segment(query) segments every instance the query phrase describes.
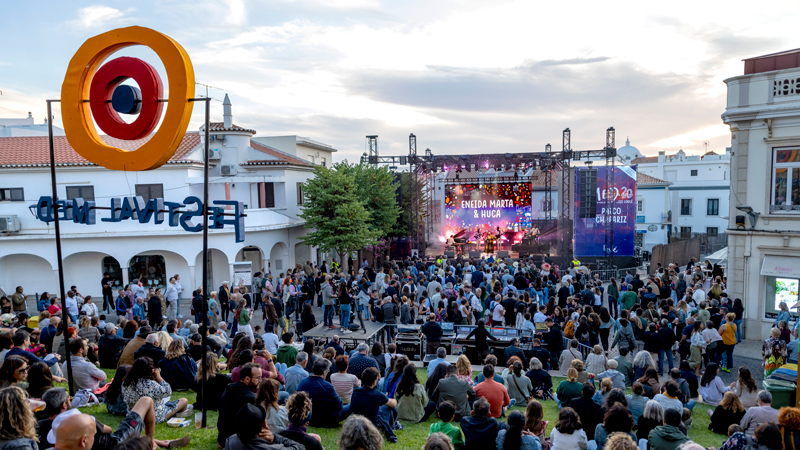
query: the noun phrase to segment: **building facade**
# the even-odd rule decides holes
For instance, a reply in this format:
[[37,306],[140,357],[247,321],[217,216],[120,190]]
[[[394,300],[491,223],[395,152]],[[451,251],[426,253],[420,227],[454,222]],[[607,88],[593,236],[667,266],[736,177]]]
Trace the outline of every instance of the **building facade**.
[[[245,241],[236,244],[232,228],[209,230],[209,276],[212,290],[216,290],[223,281],[233,281],[235,263],[250,263],[250,274],[267,268],[275,277],[298,264],[317,260],[316,250],[303,243],[301,238],[307,234],[304,221],[299,216],[303,202],[302,183],[313,176],[314,164],[332,159],[335,148],[302,137],[285,136],[255,140],[256,131],[233,125],[230,102],[226,96],[224,121],[211,123],[209,200],[234,200],[244,203]],[[146,287],[163,287],[171,276],[178,274],[184,287],[183,297],[188,297],[202,281],[202,234],[185,231],[180,227],[129,220],[113,223],[102,220],[111,214],[109,210],[98,210],[96,226],[60,221],[65,284],[76,286],[83,295],[101,296],[100,281],[104,272],[111,274],[116,289],[140,277]],[[32,207],[40,197],[51,195],[48,137],[40,135],[24,137],[0,137],[0,222],[5,218],[6,228],[0,232],[0,287],[10,294],[18,284],[29,294],[58,291],[57,264],[53,224],[37,220]],[[181,203],[189,196],[203,197],[204,131],[187,132],[180,147],[168,163],[156,170],[136,172],[111,171],[86,161],[72,149],[64,136],[55,136],[58,198],[70,200],[77,197],[96,202],[98,207],[109,207],[112,198],[137,196]],[[106,137],[107,142],[128,150],[136,149],[142,142],[122,142]]]
[[750,339],[763,339],[769,335],[780,302],[786,302],[791,309],[798,300],[798,285],[800,281],[800,50],[746,59],[744,74],[727,79],[727,104],[721,120],[731,128],[731,205],[729,209],[728,286],[729,297],[743,299],[745,307],[744,326],[745,336]]

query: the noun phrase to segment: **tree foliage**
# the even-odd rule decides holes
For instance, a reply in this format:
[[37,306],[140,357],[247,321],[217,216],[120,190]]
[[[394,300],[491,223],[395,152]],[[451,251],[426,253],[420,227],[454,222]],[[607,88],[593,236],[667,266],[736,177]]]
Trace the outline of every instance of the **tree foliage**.
[[[401,199],[400,206],[402,209],[401,214],[396,223],[392,232],[392,236],[412,236],[414,233],[414,220],[416,216],[417,227],[423,226],[429,214],[427,206],[429,194],[426,188],[426,182],[423,176],[418,177],[414,186],[414,179],[410,173],[401,173],[401,179],[402,181],[400,190],[401,194]],[[416,198],[414,198],[412,189],[416,189]],[[417,205],[416,212],[414,208],[415,199]]]
[[401,212],[396,200],[396,192],[397,186],[394,182],[394,174],[384,167],[366,164],[350,164],[345,161],[334,164],[334,169],[352,176],[355,180],[358,197],[363,203],[370,215],[367,223],[375,236],[381,237],[390,235]]
[[335,170],[317,165],[314,170],[315,177],[304,182],[304,202],[300,216],[313,231],[301,239],[304,243],[318,247],[323,252],[336,251],[342,260],[342,267],[346,269],[346,255],[375,242],[377,235],[369,228],[370,212],[365,208],[364,203],[359,197],[357,185],[354,175],[341,170]]

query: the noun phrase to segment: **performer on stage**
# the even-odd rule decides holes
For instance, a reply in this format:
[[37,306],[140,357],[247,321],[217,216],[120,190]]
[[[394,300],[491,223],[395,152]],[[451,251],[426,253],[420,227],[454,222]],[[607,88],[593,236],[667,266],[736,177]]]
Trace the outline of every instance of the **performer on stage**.
[[497,238],[494,234],[488,233],[486,233],[485,238],[485,253],[493,254],[495,251],[495,241]]
[[455,240],[453,236],[452,234],[447,240],[446,246],[451,247],[455,246]]

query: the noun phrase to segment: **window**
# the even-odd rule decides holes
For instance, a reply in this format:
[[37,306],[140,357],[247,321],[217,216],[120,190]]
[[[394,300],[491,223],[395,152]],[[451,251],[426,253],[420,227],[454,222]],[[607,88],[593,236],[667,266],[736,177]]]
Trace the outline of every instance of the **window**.
[[692,230],[692,228],[690,227],[682,227],[684,226],[680,227],[680,231],[681,235],[687,235],[691,234]]
[[261,183],[257,183],[258,187],[258,208],[275,208],[274,187],[274,183],[269,183],[263,182]]
[[150,199],[163,198],[163,184],[136,184],[135,187],[135,192],[136,196],[141,196],[146,204]]
[[95,199],[93,186],[89,185],[90,186],[67,186],[66,189],[67,200],[71,200],[75,198],[81,198],[86,201],[94,201]]
[[692,199],[681,199],[681,215],[692,215]]
[[712,216],[718,216],[719,214],[719,199],[708,199],[707,202],[707,215]]
[[698,174],[698,170],[694,169],[692,171],[691,169],[690,175],[693,176],[697,176]]
[[718,227],[707,227],[706,229],[706,233],[710,236],[714,236],[718,235]]
[[325,157],[321,157],[320,159],[321,161],[321,165],[324,167],[326,167],[326,159]]
[[24,201],[24,192],[23,188],[0,188],[0,201],[11,202],[20,202]]
[[800,149],[792,149],[781,148],[773,150],[772,192],[770,212],[778,211],[791,212],[800,212]]
[[644,212],[644,208],[643,207],[644,201],[642,200],[637,200],[637,204],[636,209],[637,212]]
[[315,162],[315,157],[312,155],[308,155],[307,158],[309,162],[313,165]]
[[303,183],[299,182],[297,184],[297,204],[299,205],[303,205],[304,203],[303,187]]

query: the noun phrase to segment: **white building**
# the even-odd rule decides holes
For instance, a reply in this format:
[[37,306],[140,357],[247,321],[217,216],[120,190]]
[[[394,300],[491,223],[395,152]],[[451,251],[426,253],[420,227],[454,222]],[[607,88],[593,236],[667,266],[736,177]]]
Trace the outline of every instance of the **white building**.
[[[232,124],[231,105],[226,96],[224,121],[211,124],[211,160],[209,191],[210,200],[236,200],[245,204],[245,242],[236,244],[233,229],[209,230],[211,287],[215,290],[225,281],[233,281],[233,262],[251,261],[252,273],[268,267],[275,276],[298,263],[316,260],[316,251],[299,240],[308,233],[299,215],[302,202],[302,183],[314,175],[311,160],[330,162],[335,149],[307,138],[285,136],[258,140],[252,139],[256,132]],[[171,275],[180,274],[186,298],[202,281],[202,235],[167,226],[167,222],[142,224],[129,220],[116,223],[102,222],[110,211],[98,210],[96,226],[60,221],[66,286],[76,285],[83,295],[101,296],[101,274],[109,271],[119,287],[141,275],[148,286],[163,286]],[[41,196],[51,196],[48,141],[46,136],[0,137],[0,220],[5,217],[10,228],[0,233],[0,287],[9,292],[21,284],[27,293],[57,292],[57,264],[53,225],[38,221],[30,208]],[[167,164],[156,170],[136,172],[111,171],[87,161],[77,154],[63,136],[55,136],[58,197],[62,199],[82,198],[95,201],[98,207],[108,207],[112,197],[141,196],[145,199],[162,197],[167,201],[182,202],[188,196],[203,197],[203,132],[187,132],[180,147]],[[105,137],[108,142],[126,149],[136,149],[142,142],[123,142]]]
[[666,205],[659,201],[656,206],[664,215],[664,223],[675,233],[687,234],[694,233],[704,233],[715,235],[723,232],[727,226],[727,212],[729,207],[730,187],[730,151],[720,154],[710,151],[702,155],[687,155],[681,148],[676,154],[666,155],[665,151],[659,151],[658,156],[633,158],[631,164],[636,165],[638,172],[669,182]]
[[[48,136],[48,128],[46,120],[41,124],[36,124],[31,113],[29,111],[27,118],[21,119],[8,119],[0,118],[0,137],[44,136]],[[64,132],[63,129],[53,126],[53,134],[63,136]]]
[[731,129],[732,164],[731,171],[732,204],[729,210],[728,293],[731,298],[741,298],[745,304],[744,329],[748,339],[763,339],[769,335],[778,302],[785,301],[790,308],[798,299],[798,285],[800,281],[800,49],[745,60],[744,74],[727,79],[727,104],[722,119]]

